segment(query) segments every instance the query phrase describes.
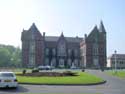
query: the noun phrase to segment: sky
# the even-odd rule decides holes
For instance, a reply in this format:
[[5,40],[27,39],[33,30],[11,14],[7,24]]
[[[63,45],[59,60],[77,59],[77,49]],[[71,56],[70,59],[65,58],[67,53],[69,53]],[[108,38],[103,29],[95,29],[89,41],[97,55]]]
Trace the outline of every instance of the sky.
[[33,23],[35,23],[38,29],[41,33],[45,32],[47,36],[60,36],[62,31],[64,35],[65,36],[74,37],[78,36],[79,37],[83,37],[84,39],[84,34],[89,34],[96,24],[99,28],[100,21],[102,20],[106,30],[107,34],[107,56],[108,56],[114,53],[114,49],[115,51],[116,49],[117,53],[125,54],[125,0],[0,0],[0,44],[12,45],[16,47],[18,46],[21,47],[21,33],[23,29],[28,30],[32,24]]

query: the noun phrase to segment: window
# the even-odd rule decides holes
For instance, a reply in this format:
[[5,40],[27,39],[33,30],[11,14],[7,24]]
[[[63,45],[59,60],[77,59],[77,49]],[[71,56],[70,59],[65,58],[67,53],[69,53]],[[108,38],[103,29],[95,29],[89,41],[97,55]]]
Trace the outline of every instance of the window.
[[78,50],[76,48],[74,51],[75,57],[79,56],[78,55]]
[[31,53],[35,53],[35,41],[31,41],[30,44],[30,50],[29,48],[30,52]]
[[35,41],[30,41],[30,42],[29,46],[30,44],[29,51],[29,66],[34,66],[35,64]]
[[70,58],[68,60],[68,66],[71,66],[71,62],[72,62]]
[[35,55],[33,54],[28,55],[30,56],[29,59],[29,65],[33,66],[35,63]]
[[49,59],[47,57],[45,60],[45,65],[49,65]]
[[52,50],[53,56],[57,55],[56,54],[56,49],[54,47]]
[[66,46],[65,42],[61,41],[58,45],[58,55],[61,56],[65,56],[66,54]]
[[76,58],[74,61],[74,64],[77,68],[78,66],[78,60]]
[[115,61],[112,61],[112,64],[115,64]]
[[14,77],[14,74],[12,73],[2,73],[1,72],[0,77]]
[[51,66],[55,67],[56,65],[56,59],[54,57],[51,62]]
[[64,59],[60,59],[59,61],[59,65],[60,67],[64,67]]
[[49,54],[49,48],[46,48],[46,52],[45,52],[48,57]]
[[68,55],[71,56],[71,49],[68,49]]
[[98,55],[98,46],[99,45],[95,44],[93,46],[93,55]]

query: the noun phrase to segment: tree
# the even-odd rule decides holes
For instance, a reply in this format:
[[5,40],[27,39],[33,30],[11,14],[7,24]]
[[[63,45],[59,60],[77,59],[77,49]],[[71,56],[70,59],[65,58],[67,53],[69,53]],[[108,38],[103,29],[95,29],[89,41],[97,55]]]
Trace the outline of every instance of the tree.
[[16,47],[8,45],[0,45],[0,67],[21,67],[21,51],[19,47],[16,48]]
[[5,67],[10,65],[9,62],[10,64],[10,60],[11,56],[8,50],[4,48],[0,48],[0,66]]
[[17,67],[21,67],[22,66],[21,61],[21,51],[19,47],[17,48],[16,48],[11,57],[11,61],[14,66]]

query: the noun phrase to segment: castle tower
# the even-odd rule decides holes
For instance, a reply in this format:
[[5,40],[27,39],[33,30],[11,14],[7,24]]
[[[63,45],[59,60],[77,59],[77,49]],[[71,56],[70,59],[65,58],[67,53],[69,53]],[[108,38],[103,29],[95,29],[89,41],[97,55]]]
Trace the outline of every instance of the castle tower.
[[101,57],[100,58],[100,63],[102,67],[103,65],[102,70],[104,66],[105,67],[106,67],[107,61],[107,54],[106,49],[107,51],[106,46],[107,46],[106,43],[107,39],[106,41],[106,31],[102,21],[101,20],[99,28],[100,36],[99,38],[100,42],[99,46],[100,50],[99,51]]
[[82,57],[81,55],[82,59],[82,62],[84,66],[84,67],[91,68],[99,68],[104,69],[104,68],[106,65],[106,31],[104,27],[103,23],[101,20],[100,25],[98,30],[97,26],[95,26],[88,36],[87,35],[81,44],[81,50],[83,50]]
[[33,23],[31,27],[30,26],[29,30],[23,30],[21,38],[22,42],[22,62],[24,67],[34,67],[42,64],[43,62],[43,53],[44,49],[43,42],[44,44],[43,39],[43,37],[42,36],[37,28],[34,23]]

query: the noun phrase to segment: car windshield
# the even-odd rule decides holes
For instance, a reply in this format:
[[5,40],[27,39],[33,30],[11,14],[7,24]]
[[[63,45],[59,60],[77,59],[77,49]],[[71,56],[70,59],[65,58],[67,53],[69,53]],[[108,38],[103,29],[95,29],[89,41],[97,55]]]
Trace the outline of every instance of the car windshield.
[[0,77],[14,77],[14,74],[12,73],[2,73],[1,72]]

